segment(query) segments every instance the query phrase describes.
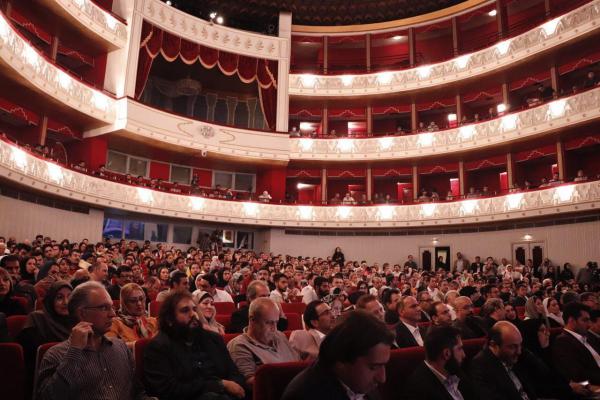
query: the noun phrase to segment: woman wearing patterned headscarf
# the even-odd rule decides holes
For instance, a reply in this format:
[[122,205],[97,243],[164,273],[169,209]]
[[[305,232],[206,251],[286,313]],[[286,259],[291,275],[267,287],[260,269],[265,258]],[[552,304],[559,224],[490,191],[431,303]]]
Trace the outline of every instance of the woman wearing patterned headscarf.
[[158,321],[153,317],[147,316],[146,309],[146,297],[142,288],[138,284],[130,283],[122,287],[120,293],[120,307],[117,313],[117,317],[113,319],[112,325],[110,330],[106,336],[120,338],[132,347],[135,341],[145,338],[152,338],[158,331]]

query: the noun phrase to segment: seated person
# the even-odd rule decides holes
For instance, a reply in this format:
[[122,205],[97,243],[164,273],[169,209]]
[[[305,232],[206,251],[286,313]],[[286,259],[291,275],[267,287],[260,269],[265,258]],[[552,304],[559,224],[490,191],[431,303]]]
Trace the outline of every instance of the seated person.
[[460,296],[454,300],[454,307],[456,314],[456,318],[453,322],[453,326],[459,330],[462,338],[469,339],[483,337],[487,334],[481,326],[481,321],[478,317],[474,315],[473,308],[473,304],[470,298],[466,296]]
[[195,281],[195,285],[198,289],[192,294],[196,295],[196,292],[204,291],[209,293],[215,302],[225,302],[234,303],[233,299],[230,294],[223,290],[217,288],[218,284],[218,280],[215,274],[203,274],[205,275],[198,274]]
[[390,357],[390,351],[394,338],[383,322],[362,310],[350,311],[342,320],[327,336],[322,344],[317,362],[297,375],[288,385],[281,400],[318,400],[341,399],[357,399],[372,400],[380,398],[376,393],[378,384],[385,383],[385,367]]
[[306,330],[296,330],[292,332],[289,340],[290,344],[300,356],[301,360],[315,360],[319,353],[319,349],[322,342],[325,337],[331,330],[334,322],[330,306],[319,300],[315,300],[308,304],[302,316]]
[[34,286],[38,301],[43,301],[44,298],[51,285],[58,280],[60,269],[58,263],[53,259],[49,260],[40,269],[38,274],[36,278],[36,283]]
[[589,344],[586,337],[591,324],[590,319],[591,308],[579,302],[572,302],[564,306],[563,313],[563,317],[565,324],[563,332],[555,338],[552,348],[553,350],[553,361],[555,366],[564,378],[570,381],[575,382],[589,381],[591,385],[600,385],[600,356],[596,350]]
[[73,324],[68,312],[68,300],[72,290],[71,285],[65,281],[57,281],[50,288],[43,301],[43,309],[35,311],[29,314],[22,330],[16,339],[23,347],[27,369],[29,373],[33,376],[37,351],[39,346],[46,343],[55,342],[61,342],[69,338]]
[[258,200],[261,202],[265,203],[269,203],[272,199],[272,196],[265,190],[263,193],[258,196]]
[[416,299],[411,296],[404,296],[398,303],[398,312],[400,321],[396,326],[396,343],[399,348],[419,346],[424,346],[425,329],[418,326],[418,324],[421,320],[421,311]]
[[488,341],[485,347],[470,361],[470,375],[472,379],[474,390],[478,399],[496,399],[533,400],[537,398],[527,370],[517,367],[517,363],[521,354],[522,337],[519,331],[511,322],[501,321],[492,326],[488,334]]
[[249,306],[249,323],[245,333],[235,338],[228,343],[227,347],[234,362],[243,376],[247,385],[251,387],[254,383],[255,373],[259,366],[264,364],[288,362],[301,360],[299,356],[289,343],[287,337],[282,332],[276,331],[280,313],[278,305],[272,299],[260,297],[254,300]]
[[[13,298],[13,282],[11,277],[7,270],[3,268],[0,268],[0,312],[5,314],[6,318],[13,315],[26,315],[27,313],[24,306],[20,302]],[[16,262],[18,269],[18,258]],[[9,257],[8,255],[3,258]]]
[[210,293],[198,290],[194,292],[193,297],[197,305],[196,309],[203,329],[222,335],[225,333],[225,329],[223,325],[216,321],[215,317],[216,315],[216,310],[214,304],[214,300]]
[[382,295],[382,301],[384,305],[385,309],[385,313],[384,317],[385,323],[391,325],[396,324],[399,320],[399,316],[397,310],[397,304],[401,297],[400,291],[397,289],[385,289]]
[[169,290],[159,292],[156,298],[156,302],[162,302],[171,292],[176,291],[182,290],[189,291],[189,283],[188,278],[186,273],[181,271],[177,270],[170,274],[168,279],[169,285]]
[[481,308],[480,313],[482,320],[482,327],[486,332],[490,330],[493,325],[497,322],[505,319],[506,318],[504,305],[502,300],[498,298],[488,298],[485,302]]
[[452,319],[449,307],[441,301],[435,301],[430,304],[428,313],[431,318],[431,325],[429,329],[430,330],[443,326],[450,326],[452,323]]
[[425,360],[417,368],[404,384],[403,399],[415,400],[420,399],[426,400],[435,399],[475,399],[470,383],[465,375],[461,370],[461,365],[466,357],[459,331],[450,326],[432,328],[425,340]]
[[[259,298],[270,296],[269,288],[264,281],[254,280],[248,286],[246,292],[246,297],[248,304],[245,306],[240,308],[232,313],[231,320],[231,328],[230,326],[231,333],[242,333],[244,328],[248,326],[249,320],[249,308],[253,301]],[[288,321],[280,307],[280,316],[277,325],[278,330],[283,331],[288,327]]]
[[579,169],[577,172],[576,176],[573,181],[576,182],[578,182],[587,181],[588,179],[587,175],[586,177],[583,170]]
[[113,319],[111,327],[107,335],[109,337],[115,337],[125,341],[132,349],[135,342],[140,339],[153,337],[158,332],[158,324],[155,318],[147,316],[146,307],[146,298],[145,293],[141,287],[134,283],[128,283],[121,288],[120,295],[120,307],[117,313],[117,317]]
[[[68,306],[70,316],[76,324],[72,329],[70,337],[47,351],[39,367],[37,399],[73,399],[92,398],[115,399],[147,399],[140,384],[136,381],[132,354],[122,340],[105,336],[111,326],[111,322],[115,315],[111,298],[103,285],[97,282],[90,281],[76,287],[70,295]],[[106,372],[110,367],[110,373]]]
[[356,303],[355,309],[361,309],[373,315],[382,321],[384,321],[385,317],[385,313],[383,305],[379,302],[377,296],[370,294],[364,294],[359,297]]
[[191,293],[184,291],[169,293],[165,299],[159,314],[159,332],[148,345],[144,354],[144,376],[150,393],[162,399],[198,399],[227,400],[245,397],[244,380],[229,355],[222,339],[218,334],[203,329],[195,310],[196,306]]
[[112,285],[109,285],[107,289],[113,300],[119,300],[122,287],[127,284],[133,282],[133,273],[132,268],[128,265],[122,265],[117,268],[115,275],[116,284]]
[[431,201],[431,199],[428,195],[428,194],[427,190],[423,189],[421,192],[421,195],[417,198],[417,202],[427,202]]

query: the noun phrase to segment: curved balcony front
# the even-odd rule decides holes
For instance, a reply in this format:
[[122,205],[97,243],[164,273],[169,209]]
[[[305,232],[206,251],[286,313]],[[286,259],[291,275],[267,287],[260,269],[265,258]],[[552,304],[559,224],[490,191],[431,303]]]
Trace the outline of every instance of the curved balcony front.
[[453,129],[402,136],[358,139],[318,139],[302,138],[290,139],[291,143],[290,160],[341,161],[406,159],[478,150],[484,148],[537,137],[600,118],[600,87],[579,94],[556,100],[540,106],[487,121],[463,126]]
[[322,207],[281,205],[211,199],[160,192],[145,188],[126,185],[82,174],[37,157],[5,141],[0,140],[0,177],[35,190],[96,206],[171,217],[218,222],[283,227],[356,228],[382,228],[440,226],[458,224],[473,224],[592,210],[600,206],[600,181],[564,185],[530,192],[514,193],[503,196],[442,203],[428,203],[412,205],[351,206]]
[[289,74],[289,96],[304,96],[322,98],[337,97],[381,96],[388,94],[408,93],[454,83],[464,83],[477,80],[484,76],[524,62],[531,58],[557,49],[584,38],[597,31],[600,26],[600,0],[595,0],[516,37],[506,40],[488,48],[443,62],[400,71],[392,71],[354,75],[321,75]]
[[103,42],[106,48],[113,49],[124,48],[127,44],[127,25],[109,12],[96,5],[92,0],[39,0],[39,3],[52,11],[73,26],[77,27],[82,34],[92,40],[97,41],[98,39]]
[[15,81],[36,93],[56,103],[59,108],[65,105],[76,111],[89,121],[95,121],[96,125],[103,123],[111,124],[115,122],[117,115],[117,100],[100,91],[93,88],[76,79],[57,66],[42,54],[34,47],[9,23],[4,15],[0,13],[0,66],[9,77],[13,77]]

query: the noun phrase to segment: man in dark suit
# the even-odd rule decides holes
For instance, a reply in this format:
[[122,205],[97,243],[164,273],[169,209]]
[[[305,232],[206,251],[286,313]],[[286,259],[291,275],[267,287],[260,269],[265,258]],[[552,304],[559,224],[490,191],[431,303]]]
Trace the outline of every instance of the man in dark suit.
[[588,331],[591,325],[590,320],[591,309],[587,305],[577,302],[566,304],[563,310],[563,318],[565,322],[564,330],[555,340],[552,347],[554,365],[558,370],[567,380],[575,382],[589,381],[591,385],[600,385],[600,356],[587,340]]
[[[270,297],[270,289],[264,281],[256,280],[249,284],[246,293],[248,304],[232,313],[231,318],[230,333],[242,333],[244,328],[248,326],[249,320],[249,309],[250,305],[255,299],[263,297]],[[286,330],[288,323],[287,319],[283,313],[281,307],[279,307],[280,313],[280,317],[276,328],[280,331]]]
[[426,333],[425,329],[418,326],[421,316],[421,310],[416,299],[411,296],[404,296],[398,303],[398,313],[400,317],[400,320],[396,326],[396,343],[399,348],[411,347],[424,345],[424,338]]
[[470,363],[470,375],[472,379],[473,387],[477,398],[489,400],[533,400],[537,398],[526,371],[516,366],[521,354],[522,337],[518,329],[511,323],[507,321],[499,321],[488,331],[488,344]]
[[369,400],[379,399],[377,392],[377,386],[385,382],[385,367],[389,360],[391,347],[394,337],[385,324],[374,316],[362,310],[355,310],[342,317],[343,321],[334,328],[326,337],[321,345],[317,362],[303,371],[293,379],[287,387],[281,400],[348,400],[358,398]]
[[587,339],[590,344],[596,351],[596,352],[600,354],[600,310],[592,310],[590,314],[591,324],[587,335]]
[[404,392],[402,398],[412,400],[465,400],[474,399],[472,390],[466,377],[462,372],[460,368],[465,356],[459,330],[449,326],[444,326],[431,329],[425,341],[426,360],[420,364],[404,385]]
[[486,334],[482,327],[482,322],[480,318],[474,315],[473,308],[473,304],[470,298],[466,296],[460,296],[454,300],[454,306],[456,314],[456,319],[454,320],[452,325],[459,330],[461,334],[461,338],[466,339],[478,338],[486,336]]

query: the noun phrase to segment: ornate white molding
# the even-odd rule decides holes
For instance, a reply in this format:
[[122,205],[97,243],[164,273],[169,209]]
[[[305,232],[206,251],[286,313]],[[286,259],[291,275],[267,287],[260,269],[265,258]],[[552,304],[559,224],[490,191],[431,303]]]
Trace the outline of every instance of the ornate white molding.
[[127,42],[127,26],[122,22],[90,0],[41,0],[45,3],[51,6],[57,6],[64,10],[70,17],[70,19],[83,28],[94,33],[113,46],[117,48],[122,48],[126,46]]
[[187,40],[211,47],[237,54],[260,58],[275,60],[284,59],[289,59],[289,40],[277,37],[239,30],[216,24],[212,24],[207,21],[198,18],[167,5],[159,0],[144,0],[143,11],[143,17],[150,22]]
[[294,206],[228,201],[165,193],[143,188],[121,184],[75,172],[34,156],[0,139],[0,176],[14,182],[49,194],[83,202],[99,207],[107,207],[142,213],[197,220],[282,227],[359,228],[383,228],[435,226],[489,222],[595,209],[600,206],[600,181],[565,185],[531,192],[515,193],[504,196],[481,199],[474,199],[445,203],[432,203],[397,206],[390,205],[358,207],[340,206],[332,207]]
[[0,61],[10,69],[11,73],[18,74],[22,82],[35,90],[53,98],[60,102],[93,118],[108,123],[114,123],[116,115],[116,100],[72,77],[42,56],[37,49],[30,45],[7,21],[3,14],[0,14]]
[[464,126],[454,129],[403,136],[391,136],[376,138],[354,139],[316,139],[304,138],[290,139],[291,145],[290,160],[317,160],[338,161],[361,160],[403,159],[474,150],[545,134],[560,129],[594,119],[600,118],[600,87],[595,89],[545,104],[537,107],[484,122]]
[[261,160],[279,161],[286,163],[289,159],[289,139],[288,135],[225,126],[203,122],[159,110],[128,99],[127,104],[127,118],[126,131],[141,136],[145,139],[163,142],[173,145],[209,152],[225,156]]
[[290,95],[319,97],[380,95],[420,89],[473,78],[518,62],[587,34],[598,29],[600,20],[600,0],[595,0],[525,33],[497,44],[491,47],[447,61],[406,70],[354,75],[323,75],[289,74]]

